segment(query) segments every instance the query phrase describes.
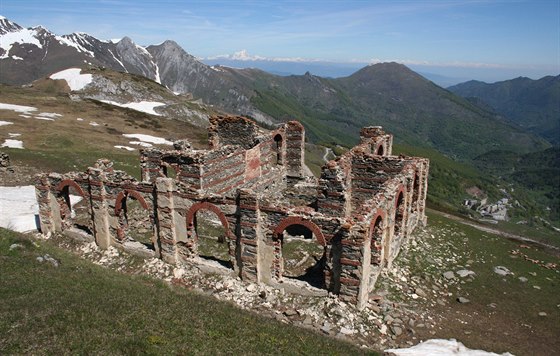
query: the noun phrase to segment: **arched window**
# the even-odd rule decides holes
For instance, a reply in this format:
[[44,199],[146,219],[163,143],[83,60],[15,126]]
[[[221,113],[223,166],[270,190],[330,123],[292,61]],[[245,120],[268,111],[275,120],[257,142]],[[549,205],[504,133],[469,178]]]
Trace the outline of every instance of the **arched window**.
[[370,248],[371,252],[371,262],[370,262],[372,266],[379,266],[382,260],[383,238],[384,233],[383,228],[383,220],[382,216],[378,215],[373,224],[370,231],[371,237],[371,244]]
[[281,134],[278,134],[274,136],[274,144],[273,149],[274,147],[273,162],[277,165],[283,165],[282,152],[283,138]]
[[397,237],[401,235],[404,229],[403,222],[404,224],[404,214],[405,212],[404,195],[402,191],[397,196],[395,213],[394,224],[394,232],[393,237]]
[[377,149],[376,151],[376,155],[378,155],[382,156],[384,153],[384,148],[383,144],[380,144]]

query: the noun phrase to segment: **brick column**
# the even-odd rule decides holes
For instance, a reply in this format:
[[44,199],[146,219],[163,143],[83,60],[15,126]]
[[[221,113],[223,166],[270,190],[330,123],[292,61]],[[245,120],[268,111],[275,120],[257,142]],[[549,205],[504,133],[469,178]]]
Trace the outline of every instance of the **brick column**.
[[287,176],[292,177],[299,178],[303,177],[303,173],[305,141],[305,129],[298,121],[289,121],[286,125],[286,162]]
[[61,231],[61,221],[59,205],[55,196],[51,191],[52,187],[49,179],[47,175],[42,175],[37,177],[35,183],[35,188],[36,196],[39,207],[39,216],[41,232],[46,235],[52,234]]
[[239,249],[236,266],[239,270],[241,278],[245,280],[254,281],[258,281],[258,243],[259,217],[259,209],[258,202],[255,195],[252,191],[243,189],[238,192],[238,230]]
[[177,249],[177,227],[178,227],[173,192],[175,189],[175,184],[172,178],[156,178],[157,212],[156,230],[159,236],[159,250],[161,254],[161,258],[168,263],[175,264],[178,262]]
[[94,234],[97,245],[102,249],[108,249],[111,244],[111,236],[109,222],[109,216],[107,194],[104,183],[105,179],[104,172],[100,169],[94,168],[90,168],[88,172],[89,174],[91,197],[91,203],[93,219]]
[[362,282],[364,274],[364,239],[367,234],[365,229],[356,227],[351,230],[349,235],[341,241],[342,247],[340,262],[340,295],[343,300],[353,303],[358,304],[360,297],[360,292],[363,287]]

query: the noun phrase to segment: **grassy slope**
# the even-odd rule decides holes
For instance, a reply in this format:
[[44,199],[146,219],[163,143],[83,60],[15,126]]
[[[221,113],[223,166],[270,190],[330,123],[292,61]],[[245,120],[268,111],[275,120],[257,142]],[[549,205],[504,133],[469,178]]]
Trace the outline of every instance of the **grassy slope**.
[[[25,150],[2,148],[9,153],[13,163],[35,167],[41,170],[64,172],[75,170],[83,171],[99,158],[105,157],[114,161],[116,168],[122,169],[135,176],[139,176],[138,150],[130,152],[113,147],[118,145],[140,148],[129,143],[135,139],[123,138],[122,134],[139,133],[153,135],[171,140],[187,138],[197,147],[203,147],[206,143],[206,130],[184,122],[166,119],[123,108],[119,108],[93,101],[84,101],[78,102],[70,100],[67,95],[56,91],[49,92],[42,89],[24,89],[0,85],[0,102],[34,107],[38,109],[35,114],[42,112],[57,113],[63,115],[54,121],[47,121],[21,117],[18,113],[8,110],[0,110],[0,119],[14,124],[0,127],[0,141],[9,137],[7,133],[21,133],[18,139],[23,141]],[[91,126],[92,121],[100,126]],[[78,122],[77,117],[84,120]]]
[[[0,353],[7,354],[140,354],[359,354],[364,352],[348,344],[243,311],[229,304],[179,288],[171,288],[163,282],[146,277],[125,275],[91,264],[55,247],[48,241],[35,242],[19,234],[0,229],[0,267],[2,274],[0,281],[0,299],[6,302],[0,304]],[[39,263],[35,258],[47,254],[61,261],[57,269],[48,263]],[[8,249],[14,243],[22,244],[24,248]]]
[[[447,298],[447,304],[443,306],[436,304],[433,312],[440,315],[441,319],[435,334],[419,328],[417,337],[421,339],[437,337],[446,338],[457,338],[472,348],[479,348],[496,352],[508,351],[518,355],[552,355],[560,350],[560,306],[560,278],[559,259],[534,248],[530,248],[442,217],[438,214],[429,213],[429,245],[433,247],[432,253],[441,257],[439,266],[454,271],[464,268],[474,271],[476,275],[470,282],[465,279],[449,287],[452,294]],[[418,255],[404,254],[413,262],[414,274],[421,276],[428,274],[433,268],[434,261],[425,254]],[[504,266],[515,274],[502,277],[494,272],[495,266]],[[471,303],[461,304],[456,302],[458,295],[469,299]],[[556,263],[555,267],[545,268],[546,263]],[[527,282],[519,281],[519,277],[528,278]],[[544,312],[547,316],[539,316],[539,312]]]
[[[470,187],[479,187],[488,197],[488,202],[494,202],[505,196],[498,189],[506,187],[512,196],[512,200],[518,200],[524,208],[514,207],[508,210],[511,220],[507,222],[499,222],[497,227],[505,231],[517,234],[549,244],[560,246],[560,234],[545,226],[542,221],[533,217],[540,216],[558,225],[557,213],[558,205],[558,176],[553,174],[543,175],[549,171],[541,168],[539,174],[531,176],[524,173],[535,171],[534,167],[526,168],[530,165],[512,162],[507,163],[506,157],[519,157],[519,155],[508,152],[503,154],[499,159],[492,159],[492,162],[498,162],[504,165],[498,169],[503,173],[499,175],[496,168],[476,167],[470,164],[453,160],[432,149],[395,144],[393,154],[403,154],[415,156],[426,157],[430,159],[430,172],[427,205],[436,209],[467,216],[473,215],[473,211],[461,207],[462,200],[474,198],[466,193],[466,189]],[[511,172],[515,164],[520,168],[515,177],[522,177],[527,180],[534,176],[542,179],[537,188],[531,189],[527,186],[508,178],[507,172]],[[544,153],[533,153],[521,157],[533,157]],[[529,221],[528,225],[516,224],[520,220]],[[556,149],[549,149],[543,152],[556,152]],[[547,206],[552,206],[552,210],[546,210]],[[551,168],[552,172],[556,172],[556,168]],[[545,194],[549,194],[551,198],[546,198]],[[550,160],[550,153],[545,157]]]

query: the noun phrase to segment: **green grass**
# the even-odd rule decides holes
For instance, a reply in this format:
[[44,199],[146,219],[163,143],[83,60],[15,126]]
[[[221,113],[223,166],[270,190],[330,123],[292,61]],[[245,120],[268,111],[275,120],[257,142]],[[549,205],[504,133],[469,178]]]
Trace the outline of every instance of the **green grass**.
[[29,149],[22,150],[16,149],[6,149],[10,156],[11,161],[21,165],[31,166],[46,172],[52,172],[63,173],[73,171],[81,172],[86,171],[88,167],[92,167],[99,158],[107,158],[113,162],[115,169],[123,170],[138,179],[140,178],[140,162],[138,153],[118,153],[109,151],[93,150],[76,150],[52,149],[40,151]]
[[[4,229],[0,229],[0,298],[3,302],[0,306],[0,353],[5,354],[266,354],[358,354],[365,352],[351,345],[240,310],[230,304],[189,292],[182,288],[173,288],[158,280],[142,276],[121,274],[92,264],[54,246],[48,241],[36,241]],[[47,254],[60,261],[60,267],[55,267],[48,263],[39,263],[35,258]],[[14,243],[22,244],[24,248],[8,249]]]
[[[560,298],[560,278],[559,259],[543,251],[481,231],[433,213],[428,213],[428,225],[431,236],[430,253],[410,256],[413,274],[429,281],[425,276],[436,273],[442,269],[455,271],[464,268],[474,271],[476,275],[468,282],[468,277],[449,287],[452,294],[447,298],[447,306],[436,306],[436,311],[444,316],[435,335],[426,335],[431,338],[458,338],[468,346],[496,352],[510,351],[514,354],[550,355],[556,353],[560,348]],[[494,272],[495,266],[504,266],[515,274],[502,277]],[[469,299],[471,303],[461,304],[455,300],[459,295]],[[439,266],[431,256],[440,256]],[[528,278],[527,282],[520,281],[519,277]],[[539,312],[546,312],[546,317],[539,316]],[[490,307],[491,302],[495,304],[494,308]]]

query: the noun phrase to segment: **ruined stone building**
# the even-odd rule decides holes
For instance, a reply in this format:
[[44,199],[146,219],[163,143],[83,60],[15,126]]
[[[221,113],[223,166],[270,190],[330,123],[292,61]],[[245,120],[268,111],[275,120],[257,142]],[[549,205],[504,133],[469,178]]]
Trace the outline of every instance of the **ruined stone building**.
[[132,230],[139,227],[131,224],[131,204],[136,204],[144,216],[145,228],[155,255],[170,263],[179,265],[199,259],[201,238],[198,232],[198,221],[204,212],[213,214],[222,227],[224,244],[227,248],[227,265],[242,279],[272,285],[288,282],[286,259],[288,241],[303,239],[321,252],[305,272],[314,274],[312,285],[339,295],[343,299],[364,308],[382,269],[390,265],[417,225],[426,223],[425,208],[429,162],[424,158],[392,156],[392,135],[386,133],[379,127],[366,127],[361,130],[361,142],[346,153],[324,165],[319,179],[304,176],[305,129],[299,122],[291,121],[270,132],[263,132],[251,121],[242,117],[216,117],[211,119],[209,130],[210,150],[195,150],[185,141],[176,142],[173,150],[145,149],[141,151],[141,181],[113,168],[110,162],[101,159],[84,173],[45,174],[37,178],[36,192],[40,206],[40,221],[43,234],[67,230],[75,224],[70,205],[70,192],[84,198],[87,221],[83,225],[91,230],[99,247],[123,246],[133,238]]

